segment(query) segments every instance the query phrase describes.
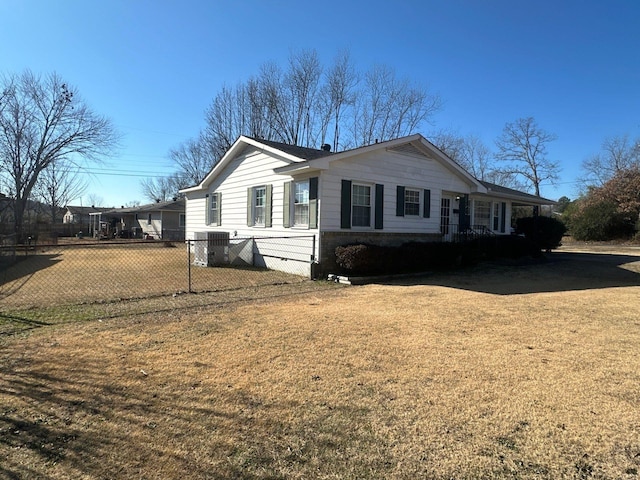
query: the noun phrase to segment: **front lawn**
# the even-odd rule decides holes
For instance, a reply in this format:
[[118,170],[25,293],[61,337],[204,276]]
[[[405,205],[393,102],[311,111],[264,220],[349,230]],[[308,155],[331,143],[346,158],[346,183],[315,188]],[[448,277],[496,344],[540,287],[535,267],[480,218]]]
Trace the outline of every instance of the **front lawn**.
[[46,479],[81,478],[299,479],[600,478],[638,478],[640,470],[640,257],[629,254],[587,256],[583,253],[553,254],[549,262],[517,266],[496,264],[394,284],[328,289],[264,299],[35,328],[26,334],[0,337],[0,477]]

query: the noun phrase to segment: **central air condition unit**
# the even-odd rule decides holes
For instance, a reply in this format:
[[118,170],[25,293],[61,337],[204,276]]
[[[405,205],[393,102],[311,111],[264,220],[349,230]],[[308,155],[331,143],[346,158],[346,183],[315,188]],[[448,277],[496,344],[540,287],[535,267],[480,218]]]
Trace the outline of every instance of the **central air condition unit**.
[[214,266],[229,264],[229,232],[195,232],[194,237],[194,264],[202,266]]

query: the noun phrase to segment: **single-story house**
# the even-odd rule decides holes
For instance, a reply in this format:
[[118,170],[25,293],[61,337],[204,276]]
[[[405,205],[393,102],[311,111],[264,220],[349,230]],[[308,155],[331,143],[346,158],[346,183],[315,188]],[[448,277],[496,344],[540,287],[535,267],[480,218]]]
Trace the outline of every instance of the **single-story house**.
[[93,236],[99,238],[133,238],[156,239],[175,241],[183,241],[185,237],[185,201],[182,197],[171,201],[159,202],[133,207],[123,207],[100,212],[92,213],[91,231]]
[[[411,241],[454,241],[461,235],[480,233],[510,235],[512,207],[518,205],[536,206],[554,204],[553,201],[478,180],[422,136],[418,134],[334,153],[326,146],[318,150],[241,136],[199,184],[181,191],[186,197],[186,239],[208,239],[210,245],[225,241],[233,253],[234,238],[272,239],[269,246],[254,244],[252,264],[292,272],[292,262],[298,262],[303,275],[325,275],[335,268],[335,246],[362,242],[374,244],[395,245]],[[224,260],[232,261],[225,249]]]
[[64,224],[70,224],[89,225],[91,218],[90,214],[93,213],[102,212],[110,210],[109,208],[89,206],[76,206],[66,205],[62,220]]

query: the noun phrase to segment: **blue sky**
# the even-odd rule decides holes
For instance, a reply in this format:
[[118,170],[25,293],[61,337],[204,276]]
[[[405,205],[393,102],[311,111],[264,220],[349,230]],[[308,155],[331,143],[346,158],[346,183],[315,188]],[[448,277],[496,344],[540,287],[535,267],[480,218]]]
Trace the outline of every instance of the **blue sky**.
[[604,137],[625,134],[640,138],[640,3],[636,0],[583,1],[457,0],[376,1],[230,0],[0,0],[0,72],[16,74],[27,68],[44,74],[55,71],[76,88],[93,110],[110,118],[123,135],[120,151],[103,166],[92,168],[91,186],[81,201],[86,205],[91,193],[103,198],[105,206],[119,206],[137,199],[146,204],[139,185],[143,177],[169,174],[174,170],[166,155],[169,149],[196,135],[204,125],[204,111],[223,85],[234,85],[254,74],[267,60],[285,65],[292,50],[315,49],[326,66],[340,50],[347,49],[361,71],[380,63],[394,68],[398,75],[426,85],[444,99],[444,108],[434,118],[435,125],[420,132],[428,137],[433,129],[452,129],[462,134],[475,134],[491,147],[506,123],[521,117],[534,116],[540,127],[559,136],[549,147],[549,157],[559,161],[563,169],[558,187],[543,186],[541,195],[555,199],[563,195],[575,199],[582,160],[598,152]]

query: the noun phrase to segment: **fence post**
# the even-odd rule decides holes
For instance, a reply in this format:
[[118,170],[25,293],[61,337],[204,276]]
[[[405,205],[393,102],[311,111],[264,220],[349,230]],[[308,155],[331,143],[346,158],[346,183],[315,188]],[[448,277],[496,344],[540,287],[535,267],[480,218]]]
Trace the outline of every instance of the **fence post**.
[[187,255],[188,275],[188,293],[193,293],[192,291],[191,276],[191,263],[190,259],[191,247],[191,240],[186,240],[187,246]]

